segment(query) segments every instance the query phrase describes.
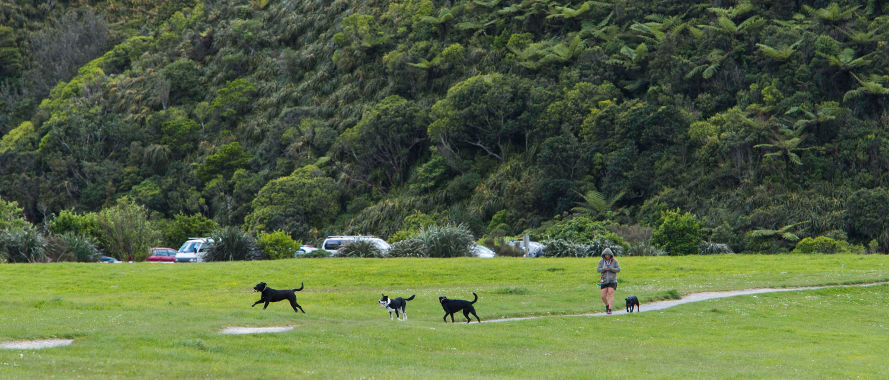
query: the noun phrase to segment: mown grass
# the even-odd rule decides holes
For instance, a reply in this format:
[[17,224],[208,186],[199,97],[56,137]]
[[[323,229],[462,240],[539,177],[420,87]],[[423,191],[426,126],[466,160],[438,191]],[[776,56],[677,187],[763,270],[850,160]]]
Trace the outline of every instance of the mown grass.
[[[693,378],[887,377],[882,353],[889,342],[889,325],[882,320],[889,310],[889,287],[842,288],[737,297],[685,305],[662,311],[611,317],[561,317],[493,324],[444,324],[437,296],[471,299],[473,291],[479,294],[477,309],[483,320],[507,316],[576,314],[601,311],[593,259],[319,259],[195,264],[191,265],[131,264],[112,265],[82,264],[0,265],[0,278],[6,286],[0,294],[0,341],[56,337],[75,339],[73,346],[36,351],[0,350],[0,378],[183,378],[206,377],[239,378],[589,378],[594,377]],[[752,288],[854,283],[889,280],[887,256],[820,255],[804,256],[727,255],[708,257],[663,257],[623,258],[616,303],[632,293],[645,302],[693,292]],[[286,303],[271,304],[267,310],[249,307],[258,297],[251,287],[261,280],[276,288],[307,286],[297,297],[307,314],[295,314]],[[393,296],[418,295],[408,306],[408,322],[389,321],[388,314],[376,304],[381,292]],[[230,326],[275,326],[292,325],[296,328],[286,333],[237,336],[220,335],[217,331]]]

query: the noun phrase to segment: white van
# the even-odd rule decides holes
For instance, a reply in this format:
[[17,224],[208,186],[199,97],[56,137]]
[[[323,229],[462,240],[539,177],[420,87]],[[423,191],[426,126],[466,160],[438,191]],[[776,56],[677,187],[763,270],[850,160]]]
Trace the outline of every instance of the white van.
[[206,254],[210,247],[214,242],[212,238],[202,238],[194,237],[188,239],[178,250],[175,257],[175,261],[178,263],[183,262],[204,262]]
[[328,236],[322,244],[321,249],[331,252],[337,252],[342,247],[352,242],[363,240],[370,241],[385,254],[387,254],[391,247],[387,242],[379,238],[372,236]]

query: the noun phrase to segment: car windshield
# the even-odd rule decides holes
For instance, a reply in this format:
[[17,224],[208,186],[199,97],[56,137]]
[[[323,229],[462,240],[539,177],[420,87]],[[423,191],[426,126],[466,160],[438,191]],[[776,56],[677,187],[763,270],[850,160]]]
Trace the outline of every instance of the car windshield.
[[328,241],[327,241],[323,248],[327,250],[335,250],[339,248],[342,244],[342,241],[338,240],[330,240]]
[[187,241],[179,248],[178,252],[195,252],[198,247],[200,246],[200,242],[194,241]]

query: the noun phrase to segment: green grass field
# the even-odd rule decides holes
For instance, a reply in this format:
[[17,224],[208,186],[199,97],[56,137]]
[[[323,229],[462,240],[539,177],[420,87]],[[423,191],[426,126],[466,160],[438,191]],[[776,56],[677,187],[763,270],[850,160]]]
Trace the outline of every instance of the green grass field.
[[[596,288],[595,259],[317,259],[195,264],[0,264],[0,341],[51,338],[74,338],[72,346],[38,350],[0,350],[0,378],[361,378],[889,378],[884,361],[889,339],[889,286],[822,289],[711,300],[648,313],[603,317],[560,317],[556,315],[603,311]],[[728,255],[705,257],[620,257],[623,270],[616,296],[618,309],[627,295],[637,295],[645,303],[670,294],[753,288],[856,283],[889,280],[889,257],[878,255],[827,255],[793,256]],[[480,295],[476,307],[481,318],[553,314],[552,318],[490,324],[444,324],[437,296],[471,299],[473,291]],[[275,288],[306,286],[297,296],[307,314],[295,314],[286,302],[271,304],[267,310],[249,306],[259,298],[251,289],[260,280]],[[396,296],[418,295],[408,306],[408,322],[393,321],[377,303],[381,293]],[[287,326],[296,328],[280,334],[222,335],[217,332],[228,326]]]

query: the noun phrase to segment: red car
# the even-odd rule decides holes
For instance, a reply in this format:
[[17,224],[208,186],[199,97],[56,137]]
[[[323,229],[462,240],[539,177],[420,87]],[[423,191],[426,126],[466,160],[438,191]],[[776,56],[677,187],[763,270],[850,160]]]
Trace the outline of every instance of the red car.
[[149,256],[146,260],[146,262],[174,263],[177,251],[175,249],[162,247],[149,248]]

